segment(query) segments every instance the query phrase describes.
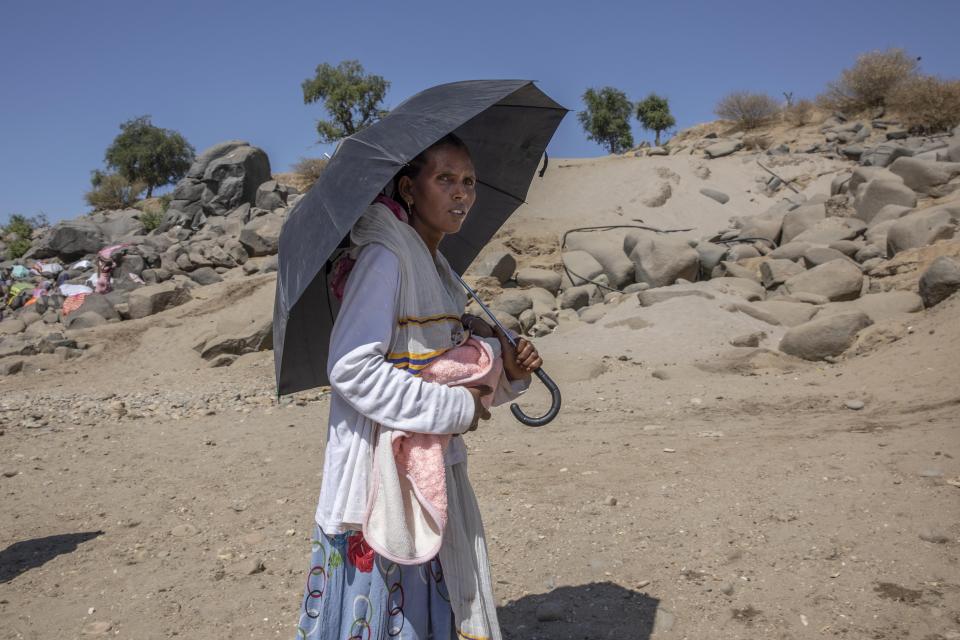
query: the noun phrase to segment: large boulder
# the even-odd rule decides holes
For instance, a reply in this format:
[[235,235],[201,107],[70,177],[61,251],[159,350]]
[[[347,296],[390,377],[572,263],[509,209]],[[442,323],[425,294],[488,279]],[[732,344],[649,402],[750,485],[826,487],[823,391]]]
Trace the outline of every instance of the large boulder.
[[889,180],[872,180],[859,189],[855,205],[857,216],[868,224],[876,214],[885,206],[893,204],[914,208],[917,203],[917,198],[915,193],[901,181]]
[[879,167],[859,166],[854,169],[847,184],[848,190],[850,194],[856,196],[859,191],[861,186],[873,180],[891,180],[897,182],[902,182],[901,178],[887,169]]
[[105,244],[116,244],[146,233],[146,229],[140,218],[144,213],[136,209],[123,210],[102,212],[95,213],[89,216],[89,220],[95,224],[101,231]]
[[864,295],[856,300],[841,302],[832,302],[820,307],[816,317],[820,318],[855,311],[860,311],[868,315],[872,322],[879,322],[896,318],[904,314],[917,312],[923,309],[923,303],[920,296],[910,291],[894,290]]
[[568,235],[567,248],[571,250],[585,251],[600,264],[609,281],[609,285],[620,290],[634,281],[634,266],[632,262],[623,251],[623,238],[615,234],[594,234],[583,233]]
[[946,256],[941,256],[932,262],[930,266],[921,277],[919,283],[920,295],[926,307],[932,307],[949,297],[960,289],[960,263]]
[[471,274],[482,277],[485,276],[494,277],[502,284],[510,280],[513,276],[517,266],[516,260],[510,252],[504,248],[488,251],[480,261],[471,265],[470,270]]
[[908,157],[913,155],[913,151],[895,143],[885,143],[869,149],[861,156],[860,161],[863,165],[878,167],[887,167],[896,160],[901,157]]
[[653,287],[673,285],[679,277],[693,282],[696,278],[699,270],[699,254],[682,239],[672,237],[643,235],[637,237],[629,256],[635,267],[635,281],[646,283]]
[[257,319],[244,329],[236,333],[228,335],[219,334],[209,340],[202,346],[201,357],[206,360],[212,360],[222,355],[238,355],[272,349],[273,343],[272,316],[268,316]]
[[128,301],[128,314],[131,319],[136,319],[152,315],[188,302],[192,297],[188,288],[182,284],[171,280],[160,284],[144,286],[130,293]]
[[760,270],[761,282],[765,288],[771,289],[783,283],[791,277],[805,271],[804,267],[796,262],[790,260],[778,259],[764,261],[760,266]]
[[813,305],[804,303],[779,300],[766,300],[752,303],[754,306],[772,315],[778,319],[781,325],[789,327],[800,325],[810,320],[817,313],[817,307]]
[[938,162],[918,159],[911,157],[900,157],[890,167],[890,171],[903,179],[904,184],[915,192],[936,197],[941,197],[953,190],[946,184],[960,173],[960,162]]
[[842,240],[849,240],[858,236],[865,227],[863,221],[852,218],[830,217],[818,221],[810,227],[793,237],[792,242],[808,242],[812,244],[828,244]]
[[781,244],[787,244],[803,232],[812,227],[817,223],[826,217],[826,209],[824,203],[815,203],[813,204],[805,204],[785,214],[782,223],[782,227]]
[[280,233],[284,220],[284,215],[272,213],[254,219],[247,223],[240,232],[239,241],[249,256],[257,257],[258,256],[275,255],[278,251]]
[[[953,238],[960,222],[960,202],[928,208],[917,211],[898,219],[891,224],[886,235],[886,243],[888,255],[892,256],[903,250],[932,244],[938,240]],[[870,244],[877,244],[872,239]]]
[[849,259],[844,258],[831,261],[799,274],[792,277],[785,282],[784,287],[788,293],[803,292],[826,296],[830,301],[851,300],[859,297],[863,286],[863,275],[859,267]]
[[837,259],[845,260],[850,259],[845,254],[835,249],[828,247],[812,247],[804,253],[803,262],[806,268],[813,268]]
[[725,140],[712,144],[703,150],[708,158],[712,159],[729,155],[743,148],[743,142],[739,140]]
[[525,287],[529,286],[544,289],[554,295],[559,290],[561,283],[561,275],[557,272],[549,269],[534,267],[528,267],[517,270],[516,279],[518,285]]
[[89,219],[80,218],[61,222],[55,225],[44,234],[41,238],[28,252],[25,257],[41,259],[58,256],[65,261],[71,261],[99,251],[106,243],[102,230]]
[[490,304],[491,309],[498,309],[514,317],[519,318],[523,311],[533,308],[533,302],[525,290],[513,289],[507,289]]
[[701,279],[709,279],[714,268],[718,266],[724,259],[728,250],[728,246],[705,241],[697,243],[696,249],[699,259]]
[[855,311],[815,319],[788,329],[781,341],[779,347],[782,352],[808,360],[822,360],[828,357],[837,356],[847,349],[854,341],[858,332],[872,324],[868,315],[859,311]]
[[746,238],[763,238],[776,243],[780,241],[781,231],[784,219],[785,213],[776,211],[772,211],[761,214],[746,216],[736,216],[730,219],[732,226],[740,231],[739,236]]
[[603,266],[588,252],[579,250],[567,251],[562,254],[562,260],[565,267],[562,277],[564,288],[585,284],[594,280],[604,272]]
[[89,293],[84,297],[83,302],[80,307],[65,317],[63,321],[67,328],[80,328],[74,326],[78,319],[86,314],[95,314],[100,316],[104,321],[113,320],[120,320],[120,316],[115,308],[106,295],[94,293]]
[[763,286],[755,279],[739,277],[719,277],[707,281],[706,285],[720,292],[739,297],[749,301],[755,301],[764,300],[766,296],[766,292]]

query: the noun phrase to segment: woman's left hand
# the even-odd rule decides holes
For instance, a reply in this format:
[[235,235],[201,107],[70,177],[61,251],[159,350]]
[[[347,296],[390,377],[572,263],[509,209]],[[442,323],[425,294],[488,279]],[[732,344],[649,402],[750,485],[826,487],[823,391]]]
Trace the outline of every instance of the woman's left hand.
[[532,373],[542,365],[542,359],[533,344],[524,338],[518,338],[516,349],[497,328],[496,333],[501,345],[503,365],[508,379],[512,381],[529,378]]

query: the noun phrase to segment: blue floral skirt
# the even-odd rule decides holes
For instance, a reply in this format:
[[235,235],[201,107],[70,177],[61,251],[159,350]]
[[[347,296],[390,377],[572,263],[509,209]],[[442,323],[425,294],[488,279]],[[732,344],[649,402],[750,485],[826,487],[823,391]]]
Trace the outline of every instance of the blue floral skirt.
[[439,558],[420,565],[399,565],[378,555],[367,545],[360,532],[349,532],[329,537],[315,525],[312,543],[311,565],[300,610],[297,635],[298,640],[446,640],[456,638],[453,616]]

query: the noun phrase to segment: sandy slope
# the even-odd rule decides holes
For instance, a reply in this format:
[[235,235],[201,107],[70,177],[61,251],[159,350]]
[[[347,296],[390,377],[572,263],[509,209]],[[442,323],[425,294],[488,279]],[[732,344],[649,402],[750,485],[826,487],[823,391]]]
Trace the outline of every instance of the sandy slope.
[[[957,410],[960,405],[960,299],[891,323],[900,339],[838,364],[812,364],[727,346],[730,337],[763,329],[772,348],[782,330],[718,309],[722,294],[713,301],[690,297],[640,309],[634,297],[614,306],[596,325],[568,324],[539,342],[549,370],[564,388],[565,408],[554,424],[538,430],[520,427],[504,409],[469,438],[472,476],[484,510],[504,630],[509,638],[960,638],[959,489]],[[0,638],[101,637],[136,638],[293,637],[309,549],[309,534],[319,481],[327,400],[314,392],[277,405],[272,394],[272,353],[246,355],[230,368],[209,369],[192,348],[208,331],[241,325],[272,306],[272,277],[235,278],[196,291],[204,298],[152,318],[91,330],[89,356],[0,381],[0,441]],[[730,214],[762,211],[771,201],[751,191],[762,170],[739,156],[713,162],[683,156],[554,161],[502,238],[549,245],[564,228],[642,218],[652,226],[693,226],[695,238],[724,227]],[[545,599],[559,602],[565,612],[561,621],[538,622],[534,611]],[[657,180],[673,181],[671,197],[660,207],[643,206]],[[812,176],[835,168],[829,161],[813,158],[806,164],[778,168]],[[701,184],[727,191],[732,201],[722,206],[697,193]],[[543,391],[535,388],[521,404],[533,413],[546,406]],[[847,398],[866,402],[862,412],[843,407]],[[696,177],[699,164],[711,168],[710,179]],[[123,399],[126,415],[109,407]],[[550,262],[532,253],[523,260]]]

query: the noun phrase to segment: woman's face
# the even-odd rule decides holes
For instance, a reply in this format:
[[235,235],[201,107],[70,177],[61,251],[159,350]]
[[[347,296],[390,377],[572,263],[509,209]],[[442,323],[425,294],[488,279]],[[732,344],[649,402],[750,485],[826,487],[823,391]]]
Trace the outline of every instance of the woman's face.
[[400,189],[402,197],[413,204],[412,224],[422,232],[432,235],[458,233],[476,198],[476,178],[474,166],[467,152],[452,146],[444,145],[427,152],[427,162],[415,179],[405,178],[401,180]]

